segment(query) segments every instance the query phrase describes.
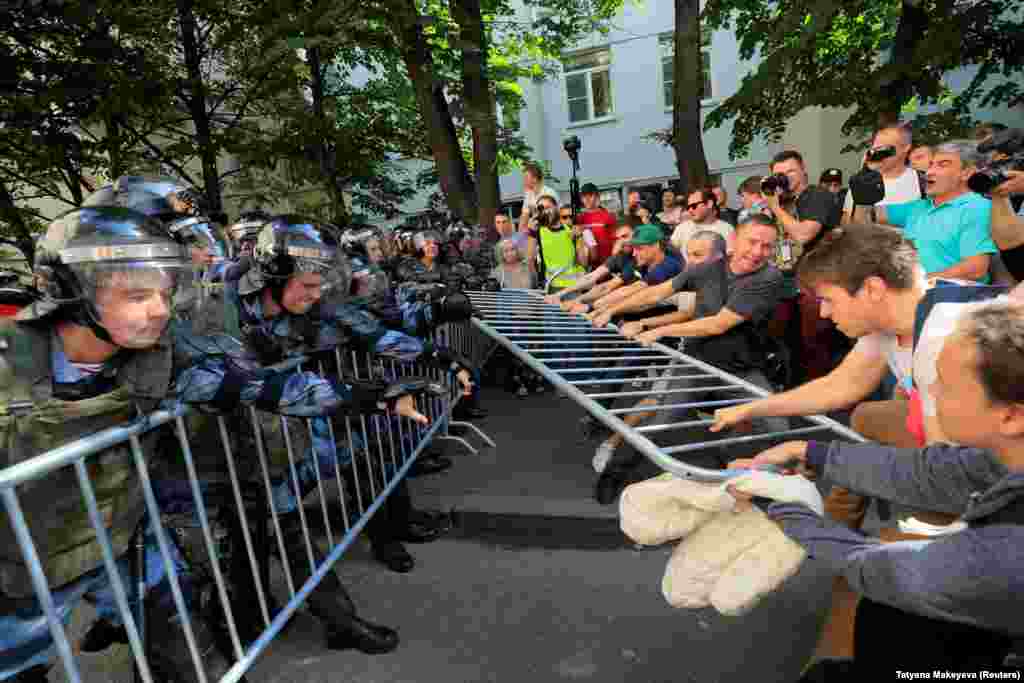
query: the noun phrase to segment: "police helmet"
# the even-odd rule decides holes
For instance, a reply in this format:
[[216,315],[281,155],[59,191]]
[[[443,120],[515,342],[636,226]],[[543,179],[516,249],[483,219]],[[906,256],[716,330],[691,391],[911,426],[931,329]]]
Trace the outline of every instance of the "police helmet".
[[202,195],[197,189],[170,176],[148,175],[126,175],[118,178],[111,184],[99,189],[84,200],[83,207],[106,206],[118,206],[134,210],[161,221],[168,222],[184,216],[200,215],[204,211]]
[[441,235],[437,231],[431,230],[425,230],[415,234],[413,237],[413,246],[418,256],[421,255],[427,242],[432,240],[439,248],[443,242]]
[[105,303],[98,293],[112,283],[164,290],[168,302],[184,290],[195,287],[194,270],[187,250],[169,237],[163,225],[148,216],[124,207],[96,206],[72,210],[53,221],[37,242],[34,272],[34,287],[39,291],[39,299],[19,313],[19,319],[31,320],[62,312],[73,321],[90,327],[101,339],[114,343],[103,323]]
[[261,229],[273,216],[259,209],[241,213],[238,220],[226,229],[237,253],[241,253],[251,249],[255,243]]
[[325,223],[295,215],[280,215],[272,218],[262,227],[253,250],[254,266],[245,277],[249,282],[243,294],[268,286],[282,285],[294,275],[305,273],[316,273],[323,276],[322,288],[325,293],[342,294],[349,292],[351,284],[351,267],[338,243],[333,226]]
[[223,228],[205,216],[190,216],[177,219],[168,224],[167,229],[173,239],[183,245],[204,250],[208,255],[210,263],[217,263],[233,258],[233,248],[231,242],[227,239]]

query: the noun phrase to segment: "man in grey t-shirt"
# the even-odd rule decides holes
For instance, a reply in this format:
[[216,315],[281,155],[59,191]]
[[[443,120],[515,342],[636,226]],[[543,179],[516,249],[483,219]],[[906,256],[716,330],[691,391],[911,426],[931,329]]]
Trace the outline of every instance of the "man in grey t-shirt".
[[[770,260],[774,253],[778,232],[770,218],[758,214],[740,226],[736,232],[733,249],[728,258],[688,269],[669,282],[645,289],[611,309],[616,314],[637,310],[682,291],[698,292],[698,303],[693,320],[633,333],[636,339],[646,345],[665,337],[681,337],[686,339],[686,353],[768,390],[773,389],[761,369],[765,359],[759,343],[758,325],[773,314],[782,290],[783,276]],[[708,382],[700,378],[682,377],[670,367],[665,373],[666,381],[651,392],[662,394],[654,397],[667,402],[692,404],[713,400],[736,399],[736,392],[698,391]],[[628,472],[642,458],[632,449],[620,449],[608,464],[597,484],[595,496],[601,504],[612,502],[626,481]],[[715,469],[724,467],[727,454],[711,449],[690,454],[686,460],[698,466]],[[658,411],[655,422],[662,425],[683,422],[693,407]],[[783,431],[790,425],[785,418],[770,418],[761,421],[757,428],[769,431]]]

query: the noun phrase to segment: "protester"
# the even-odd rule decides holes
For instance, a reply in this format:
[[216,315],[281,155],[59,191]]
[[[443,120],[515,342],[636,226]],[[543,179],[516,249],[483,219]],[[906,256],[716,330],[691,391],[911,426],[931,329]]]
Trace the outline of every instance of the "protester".
[[719,184],[717,183],[710,186],[715,197],[718,216],[721,220],[729,224],[734,228],[738,225],[739,212],[728,206],[728,192]]
[[[646,346],[664,337],[686,337],[686,353],[764,388],[771,386],[761,369],[764,360],[757,329],[772,312],[777,304],[782,276],[769,260],[774,251],[779,229],[765,216],[756,216],[738,228],[732,251],[726,259],[706,263],[686,270],[671,281],[647,288],[606,311],[609,317],[640,310],[680,292],[697,291],[697,303],[693,320],[661,326],[645,331],[631,330],[633,337]],[[615,499],[627,480],[629,472],[641,458],[638,453],[623,453],[621,448],[608,463],[595,486],[595,499],[606,505]],[[702,392],[692,379],[668,375],[661,391],[690,390],[689,401],[707,400],[715,391]],[[702,451],[689,460],[713,468],[721,468],[724,464],[716,453]],[[682,421],[685,417],[674,410],[666,410],[658,413],[657,424],[666,425]],[[766,421],[765,429],[780,431],[788,426],[787,421],[775,419]]]
[[679,223],[673,231],[670,240],[673,247],[678,251],[683,251],[690,238],[697,232],[701,230],[710,230],[716,232],[729,240],[734,232],[733,226],[718,217],[716,206],[717,201],[711,188],[694,188],[688,193],[686,206],[687,214],[687,219]]
[[591,312],[586,315],[593,323],[595,327],[604,327],[611,321],[607,309],[616,303],[648,287],[659,285],[676,277],[682,271],[682,263],[672,254],[665,249],[665,235],[657,225],[646,224],[638,227],[629,243],[632,248],[632,253],[639,277],[632,283],[596,301]]
[[684,219],[685,207],[681,206],[673,189],[666,189],[662,194],[662,206],[663,210],[656,216],[659,222],[670,230]]
[[[1019,616],[1024,588],[1024,512],[1021,495],[1024,467],[1024,393],[1024,311],[1018,303],[995,303],[966,314],[943,347],[937,362],[935,385],[938,423],[951,442],[917,450],[838,442],[789,442],[765,451],[751,461],[735,461],[731,466],[771,465],[789,467],[796,460],[798,470],[872,496],[959,516],[966,528],[925,542],[883,544],[823,518],[802,504],[754,501],[819,563],[844,578],[863,597],[857,608],[853,662],[823,662],[814,680],[861,681],[900,671],[1002,671],[1005,657],[1024,636]],[[741,500],[746,496],[730,489]]]
[[[680,292],[676,296],[677,311],[645,318],[624,323],[621,329],[622,334],[628,337],[637,335],[647,329],[688,321],[693,318],[696,306],[696,294],[692,292]],[[704,231],[694,235],[687,244],[686,267],[691,268],[706,262],[723,259],[726,254],[726,241],[718,234],[711,231]],[[624,440],[620,433],[614,433],[599,445],[592,461],[593,468],[598,474],[602,473],[618,448],[623,445]],[[631,413],[624,416],[623,420],[626,425],[634,428],[652,417],[654,413]],[[637,407],[658,405],[658,399],[646,398],[636,404]],[[650,387],[652,392],[661,389],[660,385],[656,384]]]

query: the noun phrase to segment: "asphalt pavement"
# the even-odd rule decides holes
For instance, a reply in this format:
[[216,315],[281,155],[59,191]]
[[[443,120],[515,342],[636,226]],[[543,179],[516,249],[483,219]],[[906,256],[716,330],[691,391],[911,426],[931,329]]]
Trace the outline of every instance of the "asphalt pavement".
[[[303,611],[247,676],[252,683],[316,683],[553,682],[569,681],[661,683],[774,682],[794,681],[810,653],[827,604],[831,578],[809,560],[795,577],[744,617],[724,617],[712,609],[684,610],[671,608],[661,595],[661,579],[671,548],[637,549],[618,531],[617,506],[599,506],[591,496],[596,475],[589,466],[596,442],[581,443],[576,427],[582,410],[554,393],[519,399],[494,388],[485,391],[485,403],[492,415],[478,423],[499,445],[490,450],[470,434],[466,437],[482,449],[475,456],[453,441],[442,445],[456,463],[450,471],[412,481],[413,497],[418,507],[451,510],[457,526],[450,535],[431,544],[408,546],[418,564],[410,574],[393,574],[374,562],[362,538],[336,566],[364,618],[397,628],[403,641],[395,652],[376,656],[325,650],[319,623]],[[85,680],[128,683],[123,650],[114,647],[103,657],[89,659]],[[280,573],[274,569],[278,595],[285,594]]]

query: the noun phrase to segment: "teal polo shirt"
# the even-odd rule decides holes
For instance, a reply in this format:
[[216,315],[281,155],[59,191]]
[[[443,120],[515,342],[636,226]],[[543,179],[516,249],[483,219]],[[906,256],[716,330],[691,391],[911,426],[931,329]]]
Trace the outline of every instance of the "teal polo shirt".
[[[990,231],[991,201],[976,193],[968,192],[936,207],[931,198],[924,198],[909,202],[884,206],[889,224],[903,228],[905,236],[913,242],[919,254],[919,258],[926,273],[942,271],[974,255],[998,253],[998,249],[992,240]],[[987,273],[980,282],[990,282],[990,277]]]

